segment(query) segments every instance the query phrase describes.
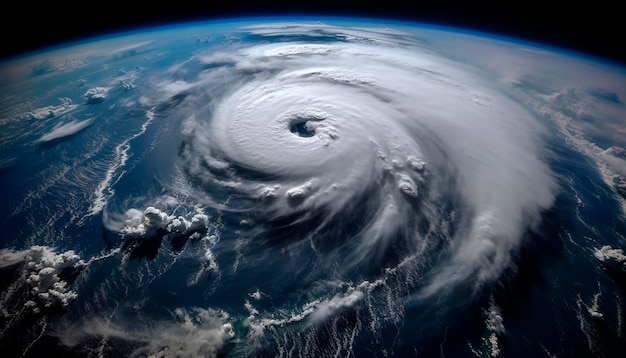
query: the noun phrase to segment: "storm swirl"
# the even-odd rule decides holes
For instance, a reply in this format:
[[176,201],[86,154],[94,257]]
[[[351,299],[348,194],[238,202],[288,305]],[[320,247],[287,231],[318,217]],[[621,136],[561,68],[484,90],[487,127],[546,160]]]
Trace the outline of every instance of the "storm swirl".
[[[474,70],[417,47],[360,43],[307,43],[299,41],[260,45],[222,53],[202,55],[176,69],[164,88],[175,89],[168,115],[182,119],[182,138],[172,194],[219,216],[223,228],[208,249],[210,265],[220,283],[213,293],[235,298],[233,281],[243,280],[248,286],[244,327],[246,343],[234,349],[247,354],[272,356],[291,349],[307,356],[322,356],[335,352],[348,352],[371,339],[386,341],[389,328],[401,325],[404,311],[414,306],[427,313],[427,327],[453,313],[460,297],[484,297],[483,289],[497,281],[512,264],[518,248],[553,202],[555,183],[544,157],[543,128],[529,112],[482,80]],[[146,232],[145,223],[168,230],[174,219],[165,208],[150,208],[151,216],[132,209],[123,222],[140,224],[140,228],[117,223],[119,232]],[[388,349],[407,353],[392,344]],[[448,309],[434,308],[445,301]]]
[[[418,281],[423,294],[467,284],[475,288],[500,276],[527,231],[552,203],[554,186],[549,167],[542,161],[541,127],[526,110],[484,83],[470,70],[423,50],[353,44],[318,45],[286,43],[248,48],[231,55],[232,69],[210,71],[189,93],[201,93],[200,100],[189,100],[192,114],[184,121],[183,169],[207,196],[207,204],[219,203],[223,210],[243,213],[266,231],[253,240],[269,240],[289,251],[313,250],[310,275],[317,276],[319,270],[340,280],[358,277],[360,272],[370,272],[375,280],[382,271],[411,260],[413,274],[427,275]],[[222,84],[242,71],[246,70],[234,87],[224,91]],[[202,60],[209,67],[222,58],[209,57]],[[432,268],[415,269],[427,263]]]

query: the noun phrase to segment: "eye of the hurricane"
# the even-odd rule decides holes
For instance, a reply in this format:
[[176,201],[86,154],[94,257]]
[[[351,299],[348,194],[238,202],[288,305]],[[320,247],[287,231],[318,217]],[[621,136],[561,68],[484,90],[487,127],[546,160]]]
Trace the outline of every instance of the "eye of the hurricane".
[[309,137],[314,137],[317,125],[317,123],[323,120],[319,118],[299,118],[292,121],[290,125],[290,131],[295,135],[306,138]]

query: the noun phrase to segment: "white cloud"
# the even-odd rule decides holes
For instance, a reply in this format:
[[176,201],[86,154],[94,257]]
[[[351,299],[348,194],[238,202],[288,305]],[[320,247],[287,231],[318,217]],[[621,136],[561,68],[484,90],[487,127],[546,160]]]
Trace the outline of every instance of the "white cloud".
[[486,318],[485,322],[488,332],[488,337],[484,341],[487,351],[491,357],[499,357],[502,350],[502,343],[500,339],[505,333],[505,327],[500,307],[496,305],[495,300],[491,297],[488,309],[484,310],[484,314]]
[[61,115],[66,114],[76,109],[79,105],[72,104],[72,99],[65,97],[58,98],[61,102],[61,104],[56,106],[48,106],[35,109],[26,113],[27,116],[33,119],[37,120],[41,120],[54,117],[57,117]]
[[557,127],[567,143],[596,163],[604,182],[613,189],[616,199],[622,204],[622,214],[626,216],[626,163],[607,149],[607,144],[621,150],[626,147],[626,128],[624,124],[626,109],[623,102],[626,97],[626,74],[623,69],[604,62],[569,53],[560,53],[552,49],[548,51],[527,46],[516,46],[508,42],[495,40],[487,41],[482,37],[430,30],[420,30],[429,40],[428,47],[451,58],[458,59],[484,70],[486,74],[504,85],[504,89],[529,109],[541,117],[551,120]]
[[[450,249],[450,258],[435,269],[431,285],[425,289],[426,293],[470,281],[477,286],[497,278],[511,263],[511,254],[521,243],[526,232],[537,224],[542,212],[552,206],[557,184],[546,161],[548,155],[542,140],[549,134],[531,113],[499,91],[468,67],[419,48],[406,49],[345,43],[305,46],[301,44],[279,43],[248,48],[232,54],[229,60],[238,64],[231,70],[213,71],[182,87],[175,80],[170,88],[184,90],[190,99],[179,110],[191,113],[183,125],[186,144],[183,155],[192,174],[208,186],[228,187],[263,200],[266,220],[291,215],[295,207],[303,213],[297,220],[303,221],[323,210],[326,218],[324,225],[345,214],[354,202],[367,195],[378,195],[381,199],[360,236],[361,243],[343,263],[347,269],[381,257],[389,242],[405,231],[417,214],[436,222],[436,204],[431,202],[439,191],[456,199],[458,214],[461,218]],[[228,165],[218,168],[213,163],[230,163],[273,179],[259,182],[215,175],[229,170]],[[311,136],[303,136],[290,130],[295,121],[304,122]],[[255,76],[238,78],[241,62]],[[410,207],[411,203],[420,203],[422,209],[415,214]],[[233,88],[216,87],[216,83],[233,83]],[[447,180],[454,176],[454,186]]]
[[622,271],[626,272],[626,256],[621,248],[614,248],[610,245],[606,245],[601,248],[594,251],[594,256],[603,263],[609,266]]
[[342,295],[336,295],[328,301],[320,303],[316,306],[315,310],[311,315],[311,320],[314,322],[320,322],[346,309],[352,308],[365,297],[363,292],[356,290],[352,290],[347,293]]
[[142,211],[135,209],[129,209],[121,216],[110,213],[105,217],[105,225],[110,229],[125,235],[138,236],[150,236],[155,235],[158,230],[164,230],[168,233],[172,233],[184,235],[190,235],[196,232],[206,234],[208,229],[209,221],[209,217],[205,214],[201,212],[197,212],[188,219],[182,216],[170,215],[163,211],[151,206]]
[[89,89],[85,92],[83,96],[86,104],[95,104],[103,102],[106,98],[106,96],[110,89],[109,87],[94,87]]
[[2,302],[13,299],[15,295],[20,295],[25,291],[23,305],[33,311],[38,312],[44,309],[59,307],[64,307],[77,298],[77,292],[70,288],[70,283],[62,279],[60,275],[66,270],[82,270],[87,264],[72,250],[57,254],[52,247],[40,246],[34,246],[22,251],[0,250],[0,267],[8,267],[18,265],[18,269],[22,271],[20,278],[14,283],[14,287],[21,287],[24,291],[17,289],[6,292],[2,295]]
[[41,136],[38,140],[40,142],[47,142],[67,137],[73,135],[86,128],[92,124],[94,119],[92,118],[86,120],[80,121],[75,120],[64,124],[59,124],[54,127],[52,131]]
[[79,346],[83,340],[91,338],[120,339],[133,342],[132,348],[124,354],[133,357],[143,356],[158,357],[217,357],[225,346],[235,335],[229,316],[223,311],[193,307],[175,309],[170,320],[154,321],[138,320],[134,322],[127,321],[119,322],[101,319],[91,319],[75,324],[69,324],[56,330],[56,334],[64,345],[70,347]]

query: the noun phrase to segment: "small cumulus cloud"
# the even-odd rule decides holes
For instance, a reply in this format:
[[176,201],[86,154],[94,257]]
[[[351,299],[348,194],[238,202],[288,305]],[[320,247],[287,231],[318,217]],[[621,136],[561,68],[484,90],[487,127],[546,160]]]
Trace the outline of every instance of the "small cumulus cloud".
[[95,104],[102,103],[105,99],[107,94],[110,89],[109,87],[95,87],[87,90],[83,96],[85,100],[85,104]]
[[621,248],[614,248],[610,245],[606,245],[599,249],[595,249],[594,256],[605,265],[613,268],[626,273],[626,256]]
[[39,120],[56,117],[67,113],[77,108],[78,105],[73,104],[71,99],[67,97],[59,97],[61,104],[56,106],[52,105],[38,108],[32,110],[26,113],[27,117],[32,119]]

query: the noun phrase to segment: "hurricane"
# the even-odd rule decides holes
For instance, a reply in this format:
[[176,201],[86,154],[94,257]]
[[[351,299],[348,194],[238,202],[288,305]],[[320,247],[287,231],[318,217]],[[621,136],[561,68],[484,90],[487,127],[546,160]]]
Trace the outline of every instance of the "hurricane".
[[[289,43],[249,49],[233,57],[235,69],[243,61],[254,75],[231,89],[212,89],[210,83],[223,83],[237,74],[215,70],[190,89],[187,95],[220,99],[198,108],[196,99],[189,98],[192,115],[184,120],[183,170],[207,198],[206,204],[224,206],[223,210],[247,214],[268,231],[268,240],[295,241],[286,247],[319,247],[323,262],[337,267],[330,274],[364,264],[375,271],[397,263],[421,250],[435,250],[449,256],[433,273],[431,288],[452,286],[468,279],[478,285],[498,277],[526,232],[552,202],[555,186],[549,168],[542,159],[541,126],[522,108],[478,81],[471,72],[429,54],[392,48],[383,51],[363,45],[315,46]],[[201,61],[210,65],[214,59],[206,58]],[[226,188],[227,194],[214,188]]]
[[[93,232],[75,249],[31,236],[25,249],[1,249],[0,268],[17,278],[1,296],[1,306],[24,305],[21,312],[5,320],[0,339],[14,336],[31,323],[41,331],[22,352],[37,352],[36,346],[54,340],[58,350],[105,356],[398,356],[443,354],[443,342],[449,339],[451,355],[499,356],[506,346],[513,302],[528,302],[513,293],[537,275],[528,263],[543,256],[531,250],[555,250],[545,230],[556,230],[569,176],[555,167],[563,147],[554,144],[555,130],[536,103],[527,101],[505,81],[494,81],[489,70],[441,53],[408,31],[388,28],[295,23],[279,24],[251,24],[225,35],[226,42],[197,39],[211,46],[175,56],[167,52],[140,51],[150,40],[126,46],[119,58],[138,56],[159,62],[160,71],[122,69],[113,80],[81,89],[85,117],[42,108],[40,119],[69,116],[33,138],[36,148],[54,150],[73,140],[86,142],[79,164],[68,164],[58,176],[44,174],[48,191],[62,182],[87,188],[68,195],[72,204],[47,220],[63,227],[58,243],[70,242],[78,229]],[[17,221],[27,207],[44,195],[34,191],[16,206],[7,220]],[[86,136],[91,131],[107,131],[100,123],[125,123],[99,142]],[[80,110],[66,97],[63,106],[71,114]],[[106,104],[107,114],[97,113]]]
[[[187,204],[199,205],[238,229],[237,246],[217,239],[209,251],[216,256],[243,256],[231,273],[254,271],[260,282],[280,280],[259,291],[273,296],[293,285],[308,307],[280,319],[253,314],[249,322],[254,339],[262,339],[269,326],[280,326],[293,321],[303,321],[306,326],[333,325],[339,336],[349,334],[333,318],[348,309],[357,312],[391,294],[390,313],[378,309],[365,313],[381,321],[397,319],[405,305],[421,305],[479,292],[511,268],[516,251],[553,202],[556,183],[546,160],[542,125],[525,109],[492,87],[471,70],[423,49],[374,46],[362,43],[310,44],[298,41],[247,47],[232,52],[201,55],[176,70],[163,86],[170,89],[169,97],[179,101],[167,114],[181,119],[181,139],[172,194],[174,198],[188,197]],[[118,219],[107,222],[108,227],[123,234],[157,235],[159,227],[170,233],[174,217],[163,207],[151,206],[107,215]],[[290,344],[305,344],[295,336]],[[188,67],[201,68],[194,76]],[[311,294],[323,287],[324,295]]]

